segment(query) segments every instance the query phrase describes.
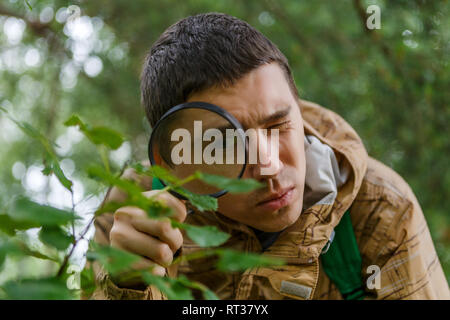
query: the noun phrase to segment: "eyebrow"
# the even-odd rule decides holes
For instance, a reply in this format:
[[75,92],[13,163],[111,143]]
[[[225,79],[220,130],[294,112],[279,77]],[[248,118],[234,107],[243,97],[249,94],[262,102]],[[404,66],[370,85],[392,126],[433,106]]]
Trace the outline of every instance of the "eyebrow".
[[272,114],[258,121],[258,125],[262,125],[266,123],[268,123],[284,118],[290,113],[291,107],[292,106],[287,106],[287,107]]
[[[285,117],[289,114],[291,110],[291,106],[287,106],[287,107],[272,114],[262,119],[258,120],[257,124],[260,125],[264,125],[262,124],[268,123],[281,119]],[[226,125],[228,126],[223,126],[216,128],[222,132],[225,132],[227,128],[228,129],[233,129],[235,128],[231,125]],[[243,129],[245,130],[249,127],[243,124],[242,122]]]

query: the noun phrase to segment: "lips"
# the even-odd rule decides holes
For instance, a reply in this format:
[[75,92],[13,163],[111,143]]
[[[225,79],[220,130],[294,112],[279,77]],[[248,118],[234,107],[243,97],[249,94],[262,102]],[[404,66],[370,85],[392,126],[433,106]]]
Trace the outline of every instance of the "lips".
[[274,211],[282,208],[288,205],[289,205],[293,198],[295,187],[290,187],[279,192],[270,194],[266,199],[258,203],[257,206],[263,209],[268,209],[266,210]]

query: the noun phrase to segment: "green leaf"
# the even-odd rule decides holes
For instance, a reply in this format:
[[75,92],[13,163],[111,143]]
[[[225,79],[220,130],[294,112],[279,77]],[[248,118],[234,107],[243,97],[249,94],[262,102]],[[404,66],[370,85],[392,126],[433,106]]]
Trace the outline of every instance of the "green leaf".
[[189,193],[187,197],[190,203],[200,211],[202,212],[205,211],[216,211],[218,207],[218,202],[216,198],[210,196],[204,195],[198,195],[191,193]]
[[264,185],[256,180],[252,179],[233,179],[217,175],[208,174],[199,172],[196,172],[197,177],[204,182],[210,185],[226,190],[231,193],[244,193],[248,192],[264,187]]
[[38,225],[34,223],[16,221],[6,214],[0,214],[0,230],[7,234],[7,235],[11,236],[15,235],[17,229],[18,230],[26,230],[31,228],[38,227]]
[[52,171],[63,186],[67,189],[72,192],[72,185],[73,185],[72,181],[67,178],[61,168],[58,162],[53,159],[53,160],[51,164],[51,169]]
[[283,265],[284,261],[280,259],[259,254],[249,253],[226,249],[221,249],[217,251],[219,255],[219,259],[217,263],[217,268],[222,271],[228,271],[232,272],[237,271],[243,271],[249,268],[256,267],[272,266],[276,266]]
[[118,209],[122,207],[128,206],[132,206],[135,204],[129,201],[120,202],[112,201],[104,204],[102,207],[98,208],[96,212],[95,213],[96,216],[99,216],[103,214],[104,213],[113,213]]
[[78,115],[74,114],[72,115],[71,115],[69,119],[67,119],[64,123],[65,126],[79,126],[82,131],[86,130],[87,128],[87,127],[83,122]]
[[149,207],[146,211],[149,218],[150,218],[170,217],[172,215],[173,211],[170,207],[168,207],[164,204],[158,201],[153,201],[149,203]]
[[150,167],[146,167],[144,166],[140,163],[136,163],[131,165],[130,166],[139,174],[144,174],[152,177],[155,178],[163,180],[167,183],[175,185],[181,182],[182,181],[173,175],[166,169],[162,167],[155,165]]
[[116,275],[123,271],[125,271],[134,263],[142,259],[137,255],[109,246],[100,246],[93,243],[93,250],[87,252],[87,258],[90,260],[98,260],[105,268],[111,275]]
[[64,122],[64,126],[78,126],[79,128],[85,135],[90,141],[97,145],[104,145],[113,150],[117,149],[121,146],[124,141],[124,139],[120,133],[114,130],[107,127],[92,127],[86,124],[82,121],[78,115],[72,115],[69,119]]
[[95,276],[93,268],[89,267],[85,267],[80,274],[80,286],[83,293],[83,296],[90,296],[95,290],[96,289]]
[[193,281],[191,281],[183,275],[179,275],[177,279],[180,282],[185,286],[190,288],[195,289],[202,291],[204,298],[208,300],[219,300],[219,299],[214,292],[213,292],[204,285],[201,283]]
[[0,242],[0,271],[7,256],[8,255],[21,255],[23,254],[18,245],[10,241],[5,241],[7,242]]
[[15,221],[27,224],[34,227],[47,226],[53,226],[64,225],[70,222],[72,222],[79,218],[72,212],[55,208],[50,206],[39,204],[23,197],[19,197],[14,203],[8,215]]
[[46,164],[44,170],[42,171],[45,175],[49,175],[53,172],[57,178],[65,188],[72,192],[72,183],[64,174],[61,168],[57,157],[54,151],[52,146],[54,143],[50,142],[45,135],[28,123],[15,120],[10,116],[8,115],[9,119],[15,123],[26,135],[36,140],[44,147],[45,157],[45,162]]
[[37,251],[30,249],[27,244],[17,239],[11,239],[4,242],[0,242],[0,268],[1,268],[7,256],[28,256],[51,261],[58,262],[58,260],[43,254]]
[[151,274],[147,272],[143,272],[142,276],[144,280],[148,284],[154,285],[160,290],[171,300],[194,300],[190,289],[183,282],[176,279],[165,277],[156,276]]
[[[132,181],[119,178],[109,173],[100,167],[90,167],[87,171],[90,176],[98,178],[108,185],[113,185],[128,193],[129,197],[126,201],[126,205],[135,206],[142,209],[147,212],[148,216],[152,218],[157,218],[165,216],[170,216],[172,210],[162,203],[151,198],[146,197],[141,193],[145,191],[133,182]],[[111,205],[112,208],[115,205]],[[102,212],[103,210],[98,211]]]
[[60,261],[56,258],[51,257],[42,253],[29,248],[25,243],[18,242],[18,246],[22,252],[24,254],[28,256],[29,256],[45,260],[47,260],[59,263]]
[[14,121],[19,128],[27,135],[32,138],[42,141],[47,141],[47,138],[42,134],[35,128],[33,126],[26,122],[22,122],[9,118]]
[[218,202],[216,198],[206,195],[198,195],[191,192],[183,188],[179,187],[175,187],[172,189],[189,200],[189,202],[201,212],[206,211],[213,211],[217,210],[218,206]]
[[113,150],[117,149],[121,146],[124,141],[124,139],[121,134],[116,131],[106,127],[96,127],[88,131],[88,137],[93,143],[98,145],[102,144],[108,147]]
[[25,0],[26,5],[27,5],[30,10],[31,12],[33,8],[32,7],[28,0]]
[[65,250],[73,242],[74,238],[59,227],[43,227],[39,233],[39,238],[42,242],[46,244],[54,247],[59,250]]
[[176,185],[182,181],[175,177],[168,171],[164,168],[155,165],[150,168],[146,167],[139,163],[130,166],[135,169],[138,174],[145,174],[155,178],[163,180],[171,185],[173,190],[188,199],[191,204],[197,208],[200,212],[207,211],[213,211],[217,210],[218,204],[217,199],[206,195],[198,195],[191,192],[181,187]]
[[219,300],[218,296],[212,291],[208,289],[204,289],[206,290],[203,290],[203,295],[206,300]]
[[188,224],[182,223],[172,220],[172,226],[186,230],[186,232],[190,239],[200,246],[203,247],[213,247],[218,246],[226,242],[230,236],[230,235],[224,232],[220,231],[217,227],[213,226],[196,226]]
[[72,291],[68,289],[65,283],[55,278],[45,278],[43,279],[27,279],[19,281],[16,280],[5,283],[2,288],[6,294],[8,299],[15,300],[65,300],[74,298]]
[[88,167],[87,172],[90,177],[94,177],[99,179],[108,185],[112,185],[117,187],[126,192],[130,195],[141,195],[144,190],[136,184],[129,180],[119,178],[109,173],[101,167],[98,166]]

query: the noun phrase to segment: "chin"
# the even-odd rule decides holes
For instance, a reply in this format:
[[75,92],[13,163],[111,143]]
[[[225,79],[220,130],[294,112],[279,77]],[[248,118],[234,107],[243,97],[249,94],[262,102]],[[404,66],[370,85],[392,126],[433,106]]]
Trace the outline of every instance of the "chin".
[[252,225],[252,227],[265,232],[278,232],[283,230],[295,223],[301,215],[301,205],[298,209],[298,205],[294,204],[294,205],[286,207],[281,209],[277,212],[273,214],[270,218],[262,219],[264,221],[259,221],[258,225]]

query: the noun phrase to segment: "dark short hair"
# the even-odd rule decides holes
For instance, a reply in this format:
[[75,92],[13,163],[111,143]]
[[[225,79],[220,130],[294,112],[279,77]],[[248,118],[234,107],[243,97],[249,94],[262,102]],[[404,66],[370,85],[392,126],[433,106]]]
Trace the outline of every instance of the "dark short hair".
[[185,102],[191,93],[198,92],[216,86],[226,87],[232,85],[249,72],[262,65],[273,62],[277,62],[285,73],[286,79],[294,96],[299,97],[287,59],[274,43],[246,22],[232,16],[221,13],[204,13],[185,18],[177,22],[164,31],[157,41],[153,45],[145,60],[141,78],[141,97],[148,119],[152,127],[164,113],[173,106]]

